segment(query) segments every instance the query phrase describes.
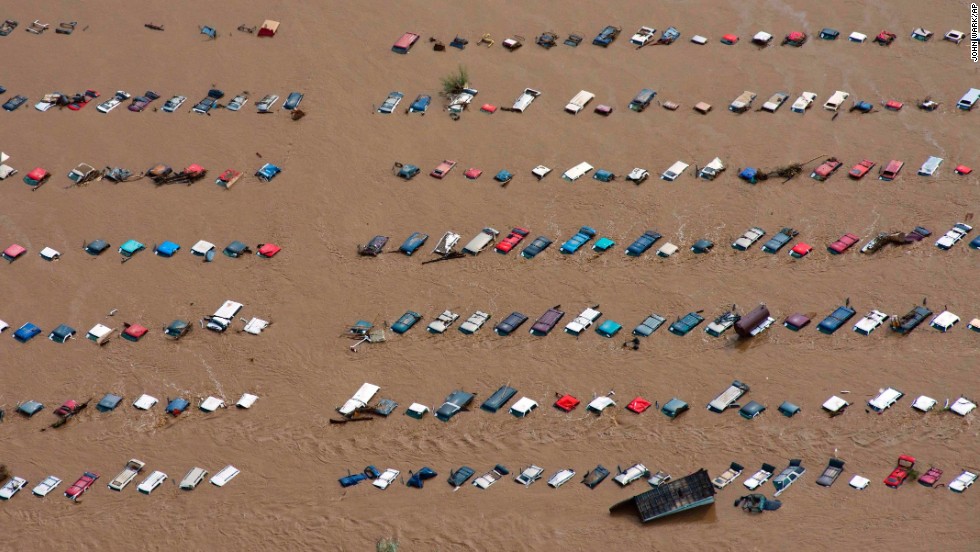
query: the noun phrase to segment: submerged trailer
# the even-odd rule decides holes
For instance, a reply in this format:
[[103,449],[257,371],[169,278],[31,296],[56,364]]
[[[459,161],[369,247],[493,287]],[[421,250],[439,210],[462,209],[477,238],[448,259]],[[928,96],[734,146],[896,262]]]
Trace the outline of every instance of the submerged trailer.
[[618,503],[610,507],[610,513],[626,510],[632,510],[636,512],[640,519],[644,523],[684,511],[715,503],[715,489],[706,470],[700,469],[699,471],[680,479],[663,484],[655,488]]

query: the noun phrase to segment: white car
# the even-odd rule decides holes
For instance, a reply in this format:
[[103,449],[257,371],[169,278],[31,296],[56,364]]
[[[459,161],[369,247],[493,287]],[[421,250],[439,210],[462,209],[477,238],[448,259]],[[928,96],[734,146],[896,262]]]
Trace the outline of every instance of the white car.
[[633,182],[636,184],[640,184],[649,178],[649,174],[647,170],[642,168],[636,167],[626,176],[626,180]]
[[175,95],[164,103],[162,110],[169,113],[177,110],[186,102],[187,98],[186,96],[179,95]]
[[966,470],[954,480],[948,484],[949,489],[954,492],[962,493],[971,486],[978,479],[978,474]]
[[883,324],[888,317],[887,314],[877,310],[873,310],[853,326],[853,330],[864,335],[869,335],[877,328]]
[[279,100],[279,96],[274,94],[270,94],[263,97],[256,105],[256,107],[259,113],[264,113],[269,112],[272,108]]
[[451,311],[446,310],[428,325],[427,330],[431,333],[442,334],[458,319],[460,315]]
[[952,227],[948,232],[937,241],[935,245],[941,249],[946,250],[952,248],[955,244],[961,240],[972,230],[972,226],[959,222]]
[[534,176],[539,180],[543,179],[548,174],[552,171],[552,169],[543,165],[538,165],[531,171]]
[[536,481],[542,476],[544,469],[535,465],[531,465],[531,466],[523,470],[520,474],[516,476],[515,481],[525,486],[525,487],[529,486]]
[[647,44],[655,38],[656,30],[655,28],[646,26],[641,26],[639,30],[631,37],[631,44],[641,47]]
[[120,90],[115,93],[113,97],[97,106],[98,112],[107,113],[114,109],[124,101],[130,98],[131,94]]
[[567,333],[578,336],[592,325],[597,319],[601,317],[602,313],[595,309],[590,307],[585,309],[580,315],[566,325],[565,330]]
[[576,472],[571,469],[563,469],[558,472],[548,480],[547,484],[551,487],[556,489],[573,478]]
[[658,471],[652,476],[648,479],[648,483],[650,486],[655,488],[670,482],[672,478],[671,475],[663,471]]
[[40,497],[44,497],[61,484],[62,480],[55,476],[49,474],[43,481],[33,488],[33,494]]
[[203,480],[207,476],[208,472],[204,469],[199,467],[194,467],[187,473],[181,481],[179,487],[185,490],[192,490],[198,486]]
[[12,477],[0,490],[0,499],[9,500],[27,484],[27,480],[20,477]]
[[812,92],[804,91],[798,99],[791,105],[791,111],[795,113],[804,113],[812,104],[816,100],[817,96],[816,94]]
[[764,485],[772,476],[776,469],[776,467],[772,465],[764,463],[760,469],[745,481],[743,483],[744,486],[750,490],[754,490]]
[[682,161],[678,161],[673,164],[661,175],[661,179],[668,181],[673,181],[681,175],[690,165]]
[[227,109],[231,111],[238,111],[247,104],[248,100],[248,96],[244,94],[239,94],[232,99],[227,106]]
[[141,482],[137,488],[138,491],[145,494],[149,494],[158,487],[169,477],[164,473],[160,471],[154,471],[145,479]]
[[58,100],[63,97],[62,93],[55,93],[47,94],[34,106],[36,110],[43,112],[49,110],[57,104]]
[[934,317],[930,324],[934,328],[945,333],[960,321],[960,317],[947,310]]
[[513,110],[522,113],[527,109],[534,100],[536,98],[541,95],[541,92],[535,89],[529,88],[525,88],[523,92],[515,101],[512,107]]
[[389,468],[377,479],[373,483],[374,486],[378,488],[383,490],[387,488],[399,476],[400,472],[399,470]]
[[614,477],[614,481],[624,487],[636,480],[649,474],[649,470],[642,464],[638,463],[621,472]]
[[786,93],[780,92],[772,95],[767,102],[763,103],[762,110],[774,113],[783,105],[790,96]]
[[748,230],[739,238],[732,243],[732,248],[741,251],[746,251],[763,236],[767,233],[764,230],[758,227],[753,227]]

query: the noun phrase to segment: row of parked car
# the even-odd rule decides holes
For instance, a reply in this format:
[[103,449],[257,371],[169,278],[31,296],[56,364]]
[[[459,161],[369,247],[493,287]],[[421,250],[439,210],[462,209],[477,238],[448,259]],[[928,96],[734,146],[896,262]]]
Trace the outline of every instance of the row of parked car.
[[[592,179],[601,182],[613,182],[621,176],[606,167],[596,170],[592,164],[583,161],[563,172],[561,178],[568,182],[575,182],[591,173]],[[747,167],[738,171],[737,178],[752,185],[773,178],[794,178],[795,174],[786,174],[780,170],[768,171],[754,167]],[[836,157],[829,157],[816,166],[809,175],[812,179],[822,182],[827,180],[845,165]],[[716,157],[691,175],[704,180],[713,181],[728,169],[724,161]],[[892,159],[878,169],[878,180],[889,182],[898,178],[906,162],[900,159]],[[879,164],[873,160],[863,159],[848,170],[848,177],[854,180],[861,180]],[[672,164],[660,175],[660,179],[670,182],[675,181],[684,174],[691,165],[682,159]],[[945,159],[937,156],[929,156],[918,170],[918,176],[935,176]],[[421,170],[417,165],[397,162],[392,169],[396,176],[407,181],[420,174]],[[441,161],[428,175],[443,180],[458,164],[457,160],[446,160]],[[650,173],[645,167],[634,167],[625,175],[625,181],[638,185],[649,179]],[[493,180],[503,186],[513,181],[515,174],[504,168],[494,176]],[[539,182],[553,171],[550,167],[539,165],[531,169],[531,173]],[[472,181],[480,178],[484,171],[471,166],[462,173],[465,178]],[[954,173],[963,176],[971,174],[974,169],[961,163],[954,168]]]
[[[56,106],[74,111],[78,111],[94,100],[102,97],[97,90],[89,89],[82,93],[70,94],[55,92],[44,95],[34,106],[38,111],[45,112]],[[161,95],[151,90],[135,97],[127,91],[118,90],[108,99],[97,105],[96,110],[102,113],[109,113],[128,100],[132,100],[127,109],[134,112],[141,112],[149,108],[156,101],[160,99]],[[239,111],[249,102],[249,94],[245,92],[235,95],[225,106],[218,103],[226,95],[221,89],[210,89],[205,97],[192,107],[191,112],[202,114],[206,114],[212,109],[219,106],[232,111]],[[262,97],[255,105],[258,113],[271,113],[274,106],[281,98],[275,94],[269,94]],[[161,109],[165,112],[176,112],[188,99],[185,95],[175,95],[164,102]],[[18,94],[9,98],[2,106],[5,111],[14,111],[29,101],[27,96]],[[292,92],[287,97],[282,107],[288,111],[296,110],[305,96],[300,92]],[[0,86],[0,94],[5,93],[7,88]]]
[[[137,459],[130,459],[122,470],[108,485],[109,489],[120,492],[130,484],[144,469],[146,463]],[[101,475],[93,472],[85,472],[65,491],[64,496],[76,502],[93,487]],[[0,481],[3,485],[0,489],[0,499],[9,500],[30,483],[26,478],[15,476],[8,479],[4,473]],[[141,493],[149,495],[169,478],[163,471],[153,471],[137,485],[137,490]],[[207,469],[194,467],[181,479],[180,488],[184,490],[194,490],[208,474]],[[49,475],[32,489],[33,495],[43,498],[60,486],[63,480],[55,475]],[[228,465],[211,477],[210,482],[217,487],[223,487],[240,473],[240,470],[232,465]]]
[[[457,257],[466,254],[476,256],[491,246],[497,253],[506,255],[517,248],[531,233],[527,228],[515,227],[499,242],[500,231],[486,226],[460,249],[461,235],[451,230],[442,235],[432,253],[443,258]],[[918,226],[909,233],[896,232],[880,233],[868,240],[860,250],[864,254],[874,253],[890,243],[901,245],[915,243],[932,235],[931,230]],[[560,254],[573,255],[600,235],[593,227],[583,226],[559,247]],[[647,230],[633,241],[625,250],[625,255],[639,258],[663,238],[662,234],[653,230]],[[784,227],[761,246],[764,253],[775,254],[791,243],[800,234],[794,228]],[[972,226],[959,221],[934,244],[940,249],[948,251],[972,231]],[[768,234],[760,227],[751,227],[731,243],[731,247],[737,251],[747,251]],[[415,255],[428,241],[429,234],[422,232],[412,232],[397,250],[407,256]],[[376,235],[367,244],[358,246],[357,251],[362,256],[375,257],[383,253],[390,239],[384,235]],[[531,260],[549,248],[554,241],[546,236],[538,236],[521,250],[521,257]],[[826,247],[833,256],[843,254],[862,240],[854,233],[846,233]],[[799,242],[790,247],[789,256],[799,259],[808,256],[815,248],[804,242]],[[608,237],[600,237],[592,244],[592,250],[599,254],[607,252],[616,245],[616,241]],[[713,250],[715,243],[708,239],[698,239],[689,249],[696,254],[707,254]],[[666,242],[656,252],[659,257],[669,258],[679,251],[679,246]],[[968,244],[974,249],[980,249],[980,235]]]
[[[675,26],[668,26],[658,38],[656,27],[643,25],[631,36],[629,44],[637,49],[652,45],[671,45],[681,37],[681,33]],[[546,31],[536,37],[534,43],[548,50],[560,43],[575,48],[583,42],[584,36],[580,33],[571,33],[563,40],[557,33]],[[594,46],[609,47],[622,34],[622,28],[615,25],[605,25],[591,41]],[[406,32],[392,45],[392,51],[399,54],[407,54],[417,43],[421,37],[418,33]],[[801,47],[809,40],[809,35],[802,31],[793,31],[785,35],[782,46]],[[759,31],[752,37],[751,42],[758,47],[764,48],[773,44],[774,36],[766,31]],[[897,38],[897,34],[887,30],[881,30],[871,42],[883,46],[890,46]],[[511,51],[521,48],[527,40],[523,36],[515,34],[502,41],[502,46]],[[929,42],[935,34],[931,31],[918,26],[910,33],[911,38],[919,42]],[[828,27],[822,29],[817,37],[823,41],[836,41],[842,33],[836,29]],[[966,37],[966,33],[953,29],[943,36],[944,40],[959,45]],[[869,38],[866,34],[855,31],[846,37],[850,43],[864,44]],[[726,33],[719,38],[722,44],[732,46],[739,42],[738,34]],[[462,50],[469,44],[469,40],[458,35],[450,42],[449,46]],[[488,33],[477,42],[477,46],[492,47],[495,42]],[[707,45],[710,39],[701,35],[692,35],[691,42],[698,45]],[[440,41],[434,40],[434,51],[445,51],[445,45]]]
[[[337,411],[344,417],[340,422],[366,416],[389,416],[398,408],[398,403],[388,397],[373,401],[381,387],[365,382]],[[755,400],[742,404],[738,403],[750,390],[750,386],[736,379],[706,405],[708,410],[719,414],[735,408],[745,420],[752,420],[763,414],[768,408]],[[480,409],[493,414],[505,409],[516,418],[525,418],[538,408],[539,403],[526,395],[506,407],[518,394],[517,390],[509,385],[502,385],[483,402]],[[661,406],[659,402],[654,403],[638,395],[626,404],[625,409],[635,414],[641,414],[652,407],[671,419],[677,418],[690,409],[689,403],[674,396]],[[474,402],[476,394],[458,389],[448,395],[440,407],[433,407],[435,418],[447,423],[457,414],[467,410]],[[882,414],[904,396],[903,392],[890,387],[882,389],[867,403],[867,410]],[[963,395],[954,401],[947,399],[943,409],[965,418],[977,408],[976,403]],[[586,411],[598,415],[617,405],[614,390],[604,395],[596,396],[587,404]],[[835,417],[844,413],[850,402],[834,394],[821,405],[822,410]],[[572,412],[582,403],[573,395],[559,393],[553,407],[565,412]],[[938,400],[922,394],[912,404],[913,409],[925,413],[937,408]],[[406,415],[421,420],[430,410],[426,405],[415,402],[406,409]],[[790,401],[783,401],[777,412],[790,419],[801,411],[801,407]]]
[[[212,243],[205,240],[199,240],[190,250],[192,256],[211,263],[216,257],[217,247]],[[145,244],[135,239],[128,239],[117,249],[123,262],[127,262],[147,248]],[[169,240],[165,240],[153,246],[152,250],[157,257],[172,258],[183,248],[179,243]],[[223,256],[230,258],[241,258],[254,253],[243,241],[235,240],[228,244],[222,251]],[[103,238],[84,242],[82,248],[84,252],[94,257],[99,256],[112,248],[111,244]],[[25,256],[29,250],[25,247],[16,243],[9,246],[0,253],[0,257],[11,263]],[[273,258],[281,251],[281,247],[272,243],[259,243],[254,252],[256,256],[265,259]],[[51,262],[56,261],[62,258],[62,252],[46,245],[39,251],[39,255],[43,260]]]
[[[887,323],[892,330],[902,335],[908,334],[928,319],[930,327],[944,333],[960,322],[960,317],[947,309],[937,314],[924,305],[917,305],[904,315],[893,315],[874,309],[852,326],[854,332],[869,336],[875,329]],[[763,304],[743,315],[739,315],[735,305],[723,311],[706,326],[705,333],[719,338],[731,328],[742,339],[754,337],[771,326],[775,321],[768,308]],[[848,300],[842,305],[837,307],[817,324],[817,330],[830,336],[847,324],[857,313]],[[565,332],[578,337],[604,316],[596,305],[587,307],[563,328]],[[559,305],[548,309],[532,324],[529,334],[540,337],[547,336],[566,315]],[[704,322],[703,310],[696,310],[675,319],[667,328],[674,335],[685,336]],[[635,337],[649,337],[667,322],[667,317],[652,312],[631,331]],[[515,310],[493,328],[496,335],[509,336],[530,319],[524,314]],[[434,318],[426,328],[429,333],[443,334],[460,318],[460,314],[446,309]],[[476,333],[493,317],[490,313],[477,310],[458,327],[461,333],[469,335]],[[410,310],[395,320],[390,329],[397,334],[405,334],[423,319],[423,314]],[[811,323],[811,316],[797,312],[786,317],[782,325],[793,331],[801,331]],[[611,319],[607,319],[596,327],[595,332],[605,338],[615,337],[623,328],[623,324]],[[369,323],[360,321],[349,329],[359,336],[372,327]],[[967,328],[980,333],[980,318],[975,318],[967,324]]]
[[[199,319],[201,327],[219,333],[230,329],[245,305],[228,299],[212,314]],[[85,334],[86,339],[101,346],[107,343],[117,332],[117,328],[98,323]],[[176,319],[162,329],[164,336],[177,341],[191,331],[193,326],[191,322],[181,319]],[[134,343],[139,341],[150,331],[144,326],[137,323],[123,322],[123,329],[120,334],[123,339]],[[27,343],[42,333],[42,329],[34,323],[27,322],[14,331],[13,338],[20,343]],[[50,341],[62,344],[76,337],[77,330],[67,324],[60,324],[47,335]],[[239,331],[259,336],[272,323],[254,316],[250,319],[240,318],[244,325]],[[0,319],[0,334],[11,326]],[[114,309],[109,316],[116,315]]]
[[[757,471],[742,483],[746,488],[753,491],[760,490],[772,479],[773,496],[779,496],[807,472],[800,459],[790,459],[786,468],[780,471],[773,464],[763,463]],[[622,488],[644,478],[652,488],[658,488],[671,482],[673,478],[668,472],[661,470],[654,472],[640,462],[625,469],[618,467],[612,480]],[[344,489],[372,479],[374,486],[384,491],[397,480],[401,473],[398,469],[388,468],[383,473],[371,464],[361,472],[344,476],[337,480]],[[911,476],[916,460],[913,456],[901,455],[896,466],[884,480],[885,485],[897,489]],[[831,487],[844,472],[845,461],[832,457],[816,482],[818,486]],[[710,481],[719,492],[738,479],[745,471],[745,466],[733,461],[726,470]],[[511,473],[505,466],[498,464],[474,480],[471,485],[485,490]],[[533,464],[520,470],[513,480],[526,487],[543,478],[546,470],[542,467]],[[953,492],[962,493],[979,478],[975,469],[966,469],[946,485]],[[581,483],[593,490],[612,473],[599,463],[582,477]],[[409,474],[408,482],[401,480],[408,487],[423,488],[424,482],[439,476],[432,468],[426,466]],[[467,465],[451,471],[447,481],[454,489],[459,489],[477,473]],[[571,480],[577,472],[571,468],[562,468],[547,479],[548,486],[556,489]],[[934,466],[916,480],[927,488],[937,488],[944,471]],[[862,490],[868,487],[870,480],[855,474],[848,483],[851,488]]]

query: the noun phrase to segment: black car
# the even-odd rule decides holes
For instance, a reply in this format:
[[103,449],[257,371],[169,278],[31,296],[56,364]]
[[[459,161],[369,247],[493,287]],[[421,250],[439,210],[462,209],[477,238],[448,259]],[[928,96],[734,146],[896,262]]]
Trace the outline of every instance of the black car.
[[522,250],[521,255],[526,258],[531,259],[549,247],[554,242],[545,236],[539,236],[532,241],[529,245]]
[[504,336],[508,335],[517,329],[528,320],[528,317],[522,313],[515,311],[508,316],[495,327],[494,330],[498,335]]
[[13,111],[17,109],[26,102],[28,98],[22,95],[16,95],[11,98],[2,106],[4,110]]
[[364,246],[358,246],[358,254],[364,256],[376,256],[382,253],[384,247],[387,243],[389,238],[386,236],[381,236],[379,235],[372,238],[368,244]]
[[460,390],[456,390],[451,393],[441,407],[435,411],[435,416],[442,421],[447,422],[457,413],[468,406],[473,400],[476,395]]

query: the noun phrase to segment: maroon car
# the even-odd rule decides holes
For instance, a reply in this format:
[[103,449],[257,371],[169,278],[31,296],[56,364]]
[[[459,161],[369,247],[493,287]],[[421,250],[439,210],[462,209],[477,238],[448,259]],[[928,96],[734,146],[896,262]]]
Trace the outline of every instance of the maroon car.
[[70,487],[65,491],[65,496],[76,502],[94,483],[100,476],[97,474],[90,472],[84,472],[84,474]]
[[811,173],[811,178],[820,181],[824,181],[839,169],[843,164],[835,158],[829,158]]
[[853,167],[849,172],[849,176],[853,179],[860,179],[868,173],[872,169],[876,166],[875,162],[865,159]]
[[860,238],[856,235],[851,233],[846,233],[838,240],[828,246],[829,251],[834,254],[841,254],[843,253],[852,246],[859,242]]
[[54,415],[58,416],[63,418],[73,414],[77,413],[79,407],[79,403],[74,400],[68,400],[59,407],[59,408],[54,411]]
[[141,112],[146,109],[149,104],[161,97],[158,94],[152,91],[146,91],[144,95],[136,97],[128,108],[130,111],[137,112]]
[[943,470],[935,467],[931,467],[928,471],[918,479],[918,482],[923,485],[929,487],[934,487],[938,482],[943,474]]
[[529,230],[519,227],[515,227],[502,241],[496,244],[495,249],[498,253],[505,254],[509,252],[529,234]]

